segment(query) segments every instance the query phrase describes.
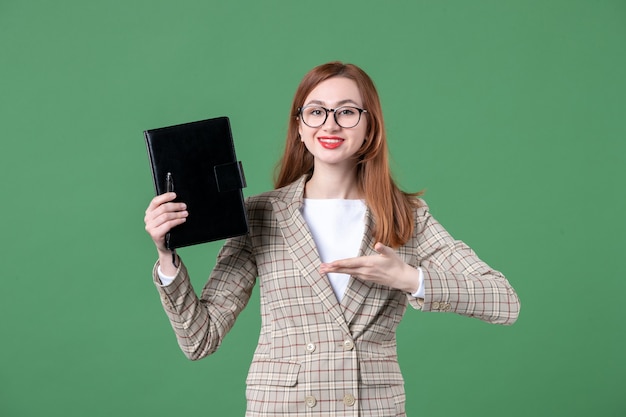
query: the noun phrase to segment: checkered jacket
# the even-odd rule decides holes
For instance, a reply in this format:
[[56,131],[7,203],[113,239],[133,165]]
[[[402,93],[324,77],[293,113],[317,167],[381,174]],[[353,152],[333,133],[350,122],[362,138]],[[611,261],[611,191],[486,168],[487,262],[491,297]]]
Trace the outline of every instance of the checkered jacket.
[[[481,261],[467,245],[452,238],[430,214],[425,203],[415,211],[415,230],[413,238],[396,251],[408,264],[424,270],[425,299],[417,299],[404,292],[352,278],[341,303],[336,297],[326,277],[318,272],[321,262],[313,240],[301,213],[305,178],[292,184],[248,199],[249,233],[244,236],[228,239],[219,253],[216,265],[200,296],[196,296],[183,263],[171,285],[161,287],[155,270],[153,274],[162,302],[183,353],[193,361],[215,352],[247,303],[258,280],[262,320],[259,339],[246,382],[247,416],[403,416],[405,400],[403,381],[396,354],[396,329],[408,305],[424,311],[453,312],[492,323],[513,324],[520,310],[517,295],[504,276]],[[374,255],[373,220],[368,210],[364,237],[360,250],[361,255]]]

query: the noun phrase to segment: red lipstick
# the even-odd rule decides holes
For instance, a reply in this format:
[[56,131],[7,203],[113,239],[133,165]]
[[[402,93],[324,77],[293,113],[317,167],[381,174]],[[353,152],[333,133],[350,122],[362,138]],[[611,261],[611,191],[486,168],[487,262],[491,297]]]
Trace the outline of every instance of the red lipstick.
[[338,147],[343,143],[344,139],[340,137],[336,136],[320,136],[317,138],[322,147],[326,149],[334,149]]

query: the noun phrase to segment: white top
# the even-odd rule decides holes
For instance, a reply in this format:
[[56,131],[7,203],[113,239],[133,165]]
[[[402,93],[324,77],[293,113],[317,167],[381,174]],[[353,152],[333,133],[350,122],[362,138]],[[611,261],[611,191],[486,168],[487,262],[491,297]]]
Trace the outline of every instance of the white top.
[[[345,258],[352,258],[358,255],[364,232],[366,207],[362,200],[331,199],[309,199],[305,198],[302,212],[312,234],[322,262],[326,263]],[[350,276],[342,273],[327,273],[328,278],[338,300],[342,300],[348,285]]]

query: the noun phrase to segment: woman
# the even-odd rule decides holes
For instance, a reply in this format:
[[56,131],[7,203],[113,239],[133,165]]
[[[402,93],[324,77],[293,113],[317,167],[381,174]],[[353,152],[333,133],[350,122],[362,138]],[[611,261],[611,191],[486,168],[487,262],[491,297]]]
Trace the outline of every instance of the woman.
[[316,67],[304,77],[294,96],[284,156],[280,163],[275,190],[248,199],[249,234],[227,240],[200,298],[196,297],[183,262],[165,248],[164,237],[168,230],[184,222],[188,214],[184,203],[174,203],[174,192],[154,197],[145,214],[146,229],[156,244],[159,258],[152,274],[182,351],[194,361],[214,352],[248,301],[258,276],[260,290],[262,321],[260,335],[247,380],[247,416],[305,415],[362,416],[405,416],[403,380],[396,357],[396,329],[408,304],[422,311],[449,311],[498,324],[512,324],[517,318],[520,305],[516,294],[503,275],[483,263],[467,245],[452,238],[430,214],[425,203],[415,195],[400,191],[390,175],[385,131],[379,98],[371,79],[355,65],[333,62]]

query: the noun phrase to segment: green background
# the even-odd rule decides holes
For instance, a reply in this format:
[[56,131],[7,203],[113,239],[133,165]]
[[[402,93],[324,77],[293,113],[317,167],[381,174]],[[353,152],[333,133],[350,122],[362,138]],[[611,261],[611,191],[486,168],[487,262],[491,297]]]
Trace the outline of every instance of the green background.
[[[406,381],[407,409],[410,416],[626,416],[626,327],[624,323],[625,270],[626,86],[626,2],[617,0],[437,1],[176,1],[0,1],[1,270],[0,335],[0,416],[243,416],[245,378],[260,326],[257,293],[218,353],[199,362],[189,362],[180,352],[149,275],[156,255],[143,226],[143,211],[154,194],[142,130],[224,115],[230,116],[238,154],[245,167],[249,196],[271,188],[272,172],[283,145],[291,97],[301,77],[313,66],[333,59],[357,63],[373,77],[382,97],[396,178],[406,190],[424,189],[433,213],[454,236],[469,243],[484,260],[505,273],[522,298],[521,317],[513,327],[501,327],[454,315],[408,311],[399,329],[399,357]],[[180,250],[199,291],[213,264],[220,242]]]

